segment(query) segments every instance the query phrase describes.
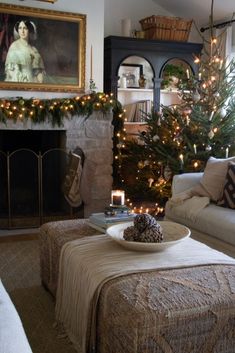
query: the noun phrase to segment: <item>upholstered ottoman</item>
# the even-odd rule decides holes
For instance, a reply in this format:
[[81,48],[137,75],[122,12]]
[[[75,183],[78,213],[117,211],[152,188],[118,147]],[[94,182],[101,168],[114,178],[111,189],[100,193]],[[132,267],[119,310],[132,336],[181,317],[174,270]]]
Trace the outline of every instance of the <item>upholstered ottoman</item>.
[[87,219],[77,219],[75,220],[70,220],[50,222],[43,224],[40,228],[39,238],[40,242],[40,259],[41,277],[42,283],[51,293],[54,297],[56,294],[58,277],[60,253],[63,245],[67,242],[86,236],[90,236],[100,234],[102,233],[88,225]]

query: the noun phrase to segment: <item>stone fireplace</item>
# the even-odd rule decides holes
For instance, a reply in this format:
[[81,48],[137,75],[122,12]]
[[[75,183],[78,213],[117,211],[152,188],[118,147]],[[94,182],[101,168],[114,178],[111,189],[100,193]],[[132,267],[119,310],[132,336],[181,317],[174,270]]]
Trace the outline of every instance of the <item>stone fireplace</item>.
[[[112,136],[113,138],[112,113],[103,114],[102,112],[94,112],[89,118],[78,116],[64,119],[64,124],[62,127],[52,126],[48,123],[33,124],[30,119],[23,122],[19,121],[15,122],[8,120],[7,125],[0,123],[0,151],[12,153],[20,149],[28,149],[32,152],[28,159],[28,152],[25,150],[25,157],[21,152],[21,157],[18,162],[18,169],[23,176],[18,176],[25,179],[25,186],[21,191],[19,197],[25,198],[24,203],[25,212],[27,215],[27,206],[30,210],[34,207],[27,203],[27,187],[31,188],[30,183],[31,179],[34,179],[34,172],[37,161],[33,156],[37,156],[39,152],[46,155],[48,150],[60,149],[63,153],[56,157],[55,168],[52,163],[52,168],[54,171],[59,161],[60,165],[64,165],[67,161],[68,153],[79,147],[84,151],[85,158],[80,186],[83,203],[83,208],[79,216],[87,218],[92,212],[102,212],[105,206],[110,203],[110,199],[112,184],[112,168],[113,154],[112,149],[113,147]],[[57,178],[54,177],[55,182],[42,186],[46,189],[44,197],[49,198],[50,192],[55,186]],[[53,200],[49,200],[48,205],[61,203],[61,207],[66,207],[64,199],[55,199],[53,195]],[[7,185],[8,181],[0,172],[0,189],[4,190]],[[4,164],[4,160],[0,155],[0,163]],[[9,195],[3,193],[5,199],[9,199]],[[7,208],[1,212],[0,213],[8,212]],[[2,169],[10,167],[5,164]],[[35,205],[39,201],[35,198]],[[21,203],[17,201],[19,209]],[[49,159],[47,164],[51,163]]]

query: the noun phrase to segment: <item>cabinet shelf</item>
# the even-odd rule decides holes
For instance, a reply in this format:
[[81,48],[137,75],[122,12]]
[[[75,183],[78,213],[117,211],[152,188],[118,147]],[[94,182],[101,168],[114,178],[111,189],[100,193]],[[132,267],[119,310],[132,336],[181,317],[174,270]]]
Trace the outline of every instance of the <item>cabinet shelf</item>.
[[124,125],[147,125],[147,122],[134,122],[126,121],[125,120]]
[[144,88],[118,88],[118,91],[121,92],[153,92],[153,88],[148,89]]
[[180,92],[176,89],[171,89],[173,90],[167,89],[161,89],[160,92],[166,94],[177,94]]
[[[150,99],[152,99],[154,108],[159,109],[161,97],[161,93],[164,92],[164,96],[168,98],[170,94],[175,97],[177,96],[177,92],[165,90],[160,91],[162,72],[164,65],[172,59],[182,60],[190,66],[193,73],[197,72],[198,68],[194,61],[193,53],[199,56],[202,49],[202,44],[200,43],[179,42],[169,41],[149,40],[127,37],[113,36],[105,37],[104,44],[104,91],[108,93],[112,91],[116,99],[119,93],[125,94],[129,96],[132,94],[141,95],[137,92],[142,92],[144,96],[151,93]],[[143,57],[151,66],[154,73],[154,89],[144,88],[117,88],[119,78],[117,74],[121,63],[129,57],[136,56]],[[127,99],[123,103],[128,104]],[[135,99],[138,100],[139,96]],[[145,97],[141,98],[142,99],[146,99]]]

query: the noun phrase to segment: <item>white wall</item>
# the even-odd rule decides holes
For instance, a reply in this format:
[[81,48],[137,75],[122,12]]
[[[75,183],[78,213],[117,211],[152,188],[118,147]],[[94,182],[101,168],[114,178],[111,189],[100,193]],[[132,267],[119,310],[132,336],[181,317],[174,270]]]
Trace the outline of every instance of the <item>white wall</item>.
[[141,25],[139,24],[139,20],[152,15],[172,15],[166,11],[151,0],[139,0],[141,1],[133,0],[104,0],[105,4],[104,5],[105,16],[104,14],[105,21],[104,26],[104,33],[105,37],[111,35],[121,36],[121,20],[127,18],[131,18],[132,30],[141,30]]
[[[121,35],[121,20],[125,18],[131,18],[132,30],[141,30],[139,20],[152,15],[172,15],[159,6],[152,0],[59,0],[54,4],[49,4],[38,1],[28,0],[20,2],[19,0],[1,0],[2,3],[41,8],[52,10],[85,14],[87,17],[86,54],[86,86],[88,89],[90,74],[90,49],[92,44],[93,50],[93,78],[99,91],[102,91],[103,87],[103,38],[110,35]],[[21,96],[27,98],[35,97],[42,98],[58,97],[75,96],[71,93],[36,92],[28,91],[6,91],[0,90],[0,97],[10,97]],[[196,41],[200,41],[196,35],[193,30],[189,40]]]
[[[104,29],[104,36],[114,35],[121,36],[121,20],[127,18],[131,18],[132,30],[141,30],[141,26],[139,22],[142,19],[154,15],[171,16],[175,16],[173,12],[168,12],[159,5],[153,0],[104,0],[104,9],[105,13],[104,20],[105,18]],[[189,42],[201,42],[201,39],[193,24],[192,27],[189,38]]]
[[[92,44],[93,52],[93,78],[99,91],[103,89],[103,49],[104,27],[104,0],[59,0],[54,4],[45,3],[38,1],[34,1],[30,0],[22,2],[15,0],[1,0],[1,3],[19,5],[25,6],[65,12],[69,12],[85,14],[87,17],[86,54],[86,85],[88,88],[90,75],[90,49]],[[49,92],[5,91],[0,90],[0,97],[10,97],[21,96],[26,98],[37,97],[41,98],[60,97],[74,96],[74,93],[57,93]]]

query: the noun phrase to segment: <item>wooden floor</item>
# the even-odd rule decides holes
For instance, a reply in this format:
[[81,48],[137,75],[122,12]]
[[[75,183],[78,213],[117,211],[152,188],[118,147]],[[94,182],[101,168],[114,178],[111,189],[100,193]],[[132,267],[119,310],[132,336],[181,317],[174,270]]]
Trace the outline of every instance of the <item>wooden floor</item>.
[[16,234],[12,235],[0,236],[0,243],[3,243],[15,241],[25,241],[38,239],[38,233],[31,233],[27,234],[21,233],[23,234]]

